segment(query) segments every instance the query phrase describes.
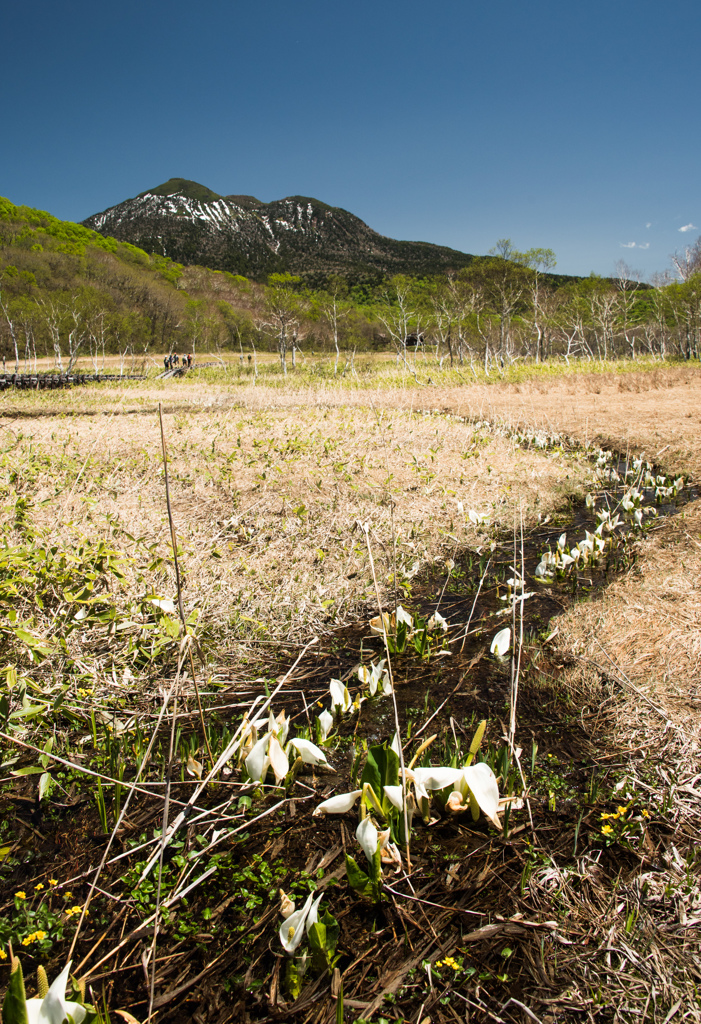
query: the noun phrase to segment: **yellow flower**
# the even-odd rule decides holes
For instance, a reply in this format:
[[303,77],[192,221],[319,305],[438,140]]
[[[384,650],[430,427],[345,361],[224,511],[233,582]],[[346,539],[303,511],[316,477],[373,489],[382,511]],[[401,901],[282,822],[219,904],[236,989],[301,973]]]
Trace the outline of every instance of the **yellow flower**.
[[609,825],[606,825],[602,826],[601,831],[603,834],[608,835],[613,833],[613,828]]
[[58,884],[58,880],[57,879],[50,878],[48,881],[50,885],[54,886]]
[[82,910],[81,906],[76,905],[71,908],[73,914],[75,915],[80,914]]
[[0,949],[0,960],[4,960],[7,959],[7,953],[2,949]]
[[642,812],[642,816],[645,818],[649,818],[650,816],[650,814],[648,810],[647,809],[643,809]]
[[33,940],[33,936],[29,936],[25,937],[22,941],[22,946],[26,946],[30,945]]
[[72,894],[70,891],[68,891],[63,894],[63,898],[66,899],[66,900],[71,898]]
[[40,930],[35,933],[35,937],[37,941],[41,941],[46,938],[46,932]]
[[44,889],[44,884],[40,882],[35,885],[35,891],[39,891]]
[[25,892],[23,891],[18,891],[15,895],[18,899],[22,900],[26,900],[27,897]]

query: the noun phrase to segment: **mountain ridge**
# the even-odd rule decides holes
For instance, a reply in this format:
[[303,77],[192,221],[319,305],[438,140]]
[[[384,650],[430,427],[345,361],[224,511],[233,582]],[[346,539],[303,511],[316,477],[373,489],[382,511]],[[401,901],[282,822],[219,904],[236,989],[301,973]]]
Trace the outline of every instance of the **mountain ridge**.
[[458,270],[474,260],[472,255],[428,242],[396,240],[379,234],[351,212],[308,196],[292,196],[266,203],[247,195],[221,195],[190,179],[174,178],[81,221],[84,226],[187,265],[197,264],[262,280],[272,273],[289,272],[305,277],[335,273],[351,277],[373,275],[389,276],[400,273],[420,276]]

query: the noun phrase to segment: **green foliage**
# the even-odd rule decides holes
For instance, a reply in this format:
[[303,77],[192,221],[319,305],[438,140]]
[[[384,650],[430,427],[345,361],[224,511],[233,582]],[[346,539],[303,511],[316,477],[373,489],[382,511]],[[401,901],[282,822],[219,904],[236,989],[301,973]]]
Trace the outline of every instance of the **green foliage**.
[[17,961],[13,968],[2,1006],[2,1021],[6,1024],[28,1024],[28,1019],[26,1001],[26,994],[21,964]]

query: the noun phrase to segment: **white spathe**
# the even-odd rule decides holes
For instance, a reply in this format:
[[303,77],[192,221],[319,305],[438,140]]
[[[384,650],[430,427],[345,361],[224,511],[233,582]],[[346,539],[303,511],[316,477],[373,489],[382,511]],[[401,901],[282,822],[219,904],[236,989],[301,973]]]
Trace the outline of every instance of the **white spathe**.
[[325,814],[340,814],[351,810],[359,798],[362,794],[362,790],[358,790],[352,792],[339,794],[324,801],[316,807],[313,813],[314,817]]
[[332,708],[340,707],[343,712],[349,711],[352,706],[352,700],[346,686],[339,680],[335,679],[331,679],[329,685]]
[[378,831],[371,818],[367,815],[360,823],[356,831],[356,837],[366,856],[371,863],[377,849],[379,836]]
[[474,765],[464,767],[462,771],[464,780],[468,788],[474,797],[483,813],[496,827],[500,828],[501,824],[498,817],[499,801],[499,791],[496,776],[490,767],[485,763],[481,762]]
[[462,769],[441,766],[418,767],[407,773],[408,777],[413,779],[417,797],[428,798],[428,791],[441,790],[449,786],[454,786],[462,774]]
[[269,738],[268,756],[276,778],[276,782],[281,782],[286,776],[289,770],[289,761],[287,755],[281,745],[277,735],[272,734]]
[[318,716],[318,719],[322,741],[326,741],[334,723],[334,719],[328,710],[324,710],[321,715]]
[[387,797],[394,807],[400,810],[403,808],[403,791],[401,785],[385,785],[383,788]]
[[295,738],[290,741],[292,746],[297,750],[304,763],[314,765],[323,764],[330,768],[324,751],[313,743],[307,740],[299,738]]
[[43,999],[37,998],[27,999],[26,1004],[28,1024],[62,1024],[70,1014],[76,1024],[81,1024],[87,1014],[85,1008],[78,1003],[66,1000],[65,996],[71,961],[69,961],[65,968],[52,984],[47,994]]
[[254,745],[245,760],[246,771],[253,782],[259,782],[264,778],[270,763],[270,760],[267,754],[267,750],[270,737],[270,733],[265,733]]
[[496,654],[500,657],[504,657],[508,651],[511,645],[511,631],[508,626],[498,632],[493,639],[490,649],[491,654]]
[[292,953],[296,950],[305,934],[304,926],[307,918],[311,910],[313,899],[313,893],[310,893],[303,907],[293,913],[284,920],[280,928],[279,933],[280,941],[287,953]]
[[472,797],[481,811],[497,828],[501,828],[501,823],[498,816],[499,804],[499,791],[496,777],[491,768],[486,764],[481,762],[474,765],[465,766],[461,771],[461,776],[456,782],[447,802],[448,809],[453,813],[464,812],[470,805],[468,798]]

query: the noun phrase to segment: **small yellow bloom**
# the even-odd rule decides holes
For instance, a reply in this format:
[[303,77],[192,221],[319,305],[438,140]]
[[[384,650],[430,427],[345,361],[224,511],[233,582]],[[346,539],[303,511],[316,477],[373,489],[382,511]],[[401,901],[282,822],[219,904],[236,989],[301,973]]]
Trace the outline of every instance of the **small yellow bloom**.
[[23,891],[18,891],[15,895],[18,899],[22,900],[26,900],[27,897],[25,892]]
[[68,891],[63,894],[63,898],[66,899],[66,900],[71,898],[72,894],[70,891]]
[[33,940],[33,936],[26,936],[22,941],[22,945],[26,947],[26,946],[30,945]]
[[58,884],[58,880],[57,879],[50,878],[48,881],[50,885],[54,886]]
[[46,932],[40,930],[35,933],[35,937],[37,941],[41,941],[46,938]]
[[648,810],[647,809],[643,809],[642,812],[642,816],[645,818],[649,818],[650,816],[650,814]]
[[613,833],[613,828],[609,825],[606,825],[602,826],[601,831],[603,834],[608,835]]
[[0,949],[0,960],[4,960],[7,959],[7,953],[2,949]]
[[35,885],[35,891],[39,891],[44,889],[44,884],[40,882]]
[[76,905],[71,908],[72,913],[75,915],[80,914],[82,910],[81,906]]

